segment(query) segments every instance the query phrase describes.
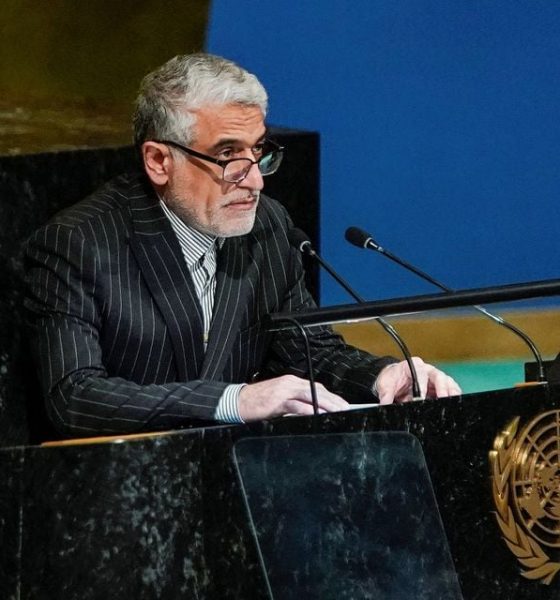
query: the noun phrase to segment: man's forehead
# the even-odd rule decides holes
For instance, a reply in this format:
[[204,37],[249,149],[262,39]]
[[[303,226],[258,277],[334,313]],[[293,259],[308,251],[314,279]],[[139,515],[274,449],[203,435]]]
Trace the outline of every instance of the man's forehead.
[[259,106],[249,105],[230,104],[226,105],[214,105],[203,107],[195,111],[196,121],[195,131],[197,140],[215,144],[224,141],[255,141],[264,136],[266,129],[264,122],[264,116]]

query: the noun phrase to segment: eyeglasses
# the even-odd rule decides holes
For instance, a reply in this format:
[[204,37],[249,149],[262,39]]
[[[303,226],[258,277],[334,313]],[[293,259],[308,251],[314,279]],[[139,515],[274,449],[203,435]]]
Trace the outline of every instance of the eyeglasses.
[[234,183],[239,183],[247,177],[253,165],[257,164],[260,172],[262,176],[271,175],[277,171],[282,161],[284,147],[271,140],[267,139],[264,143],[264,149],[267,145],[272,148],[257,160],[253,160],[249,158],[238,158],[222,160],[206,155],[173,141],[165,140],[154,140],[155,142],[165,144],[181,150],[186,154],[211,163],[218,165],[223,168],[222,178],[225,182]]

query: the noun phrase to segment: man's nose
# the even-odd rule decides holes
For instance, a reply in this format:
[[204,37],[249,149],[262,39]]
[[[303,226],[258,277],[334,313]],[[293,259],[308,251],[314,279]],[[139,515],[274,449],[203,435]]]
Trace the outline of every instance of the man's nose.
[[260,171],[257,163],[253,163],[247,175],[239,184],[239,186],[244,187],[250,188],[259,191],[263,189],[264,185],[263,177]]

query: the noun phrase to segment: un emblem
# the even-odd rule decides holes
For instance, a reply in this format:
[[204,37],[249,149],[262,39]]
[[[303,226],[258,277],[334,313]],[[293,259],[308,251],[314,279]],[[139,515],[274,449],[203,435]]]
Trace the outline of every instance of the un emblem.
[[560,559],[560,409],[537,415],[518,435],[519,417],[515,418],[495,439],[493,450],[489,452],[493,497],[496,509],[496,518],[506,544],[524,568],[521,572],[524,577],[550,584],[560,569],[560,562],[555,562],[554,558]]

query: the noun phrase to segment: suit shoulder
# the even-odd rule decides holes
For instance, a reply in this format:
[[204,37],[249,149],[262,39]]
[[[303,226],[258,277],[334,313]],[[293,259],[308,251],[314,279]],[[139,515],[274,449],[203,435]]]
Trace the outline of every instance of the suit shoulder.
[[106,183],[86,198],[54,215],[44,227],[55,226],[78,228],[85,226],[93,221],[102,221],[113,218],[117,213],[129,210],[131,200],[136,196],[141,197],[144,193],[141,177],[134,174],[125,174],[117,177]]

